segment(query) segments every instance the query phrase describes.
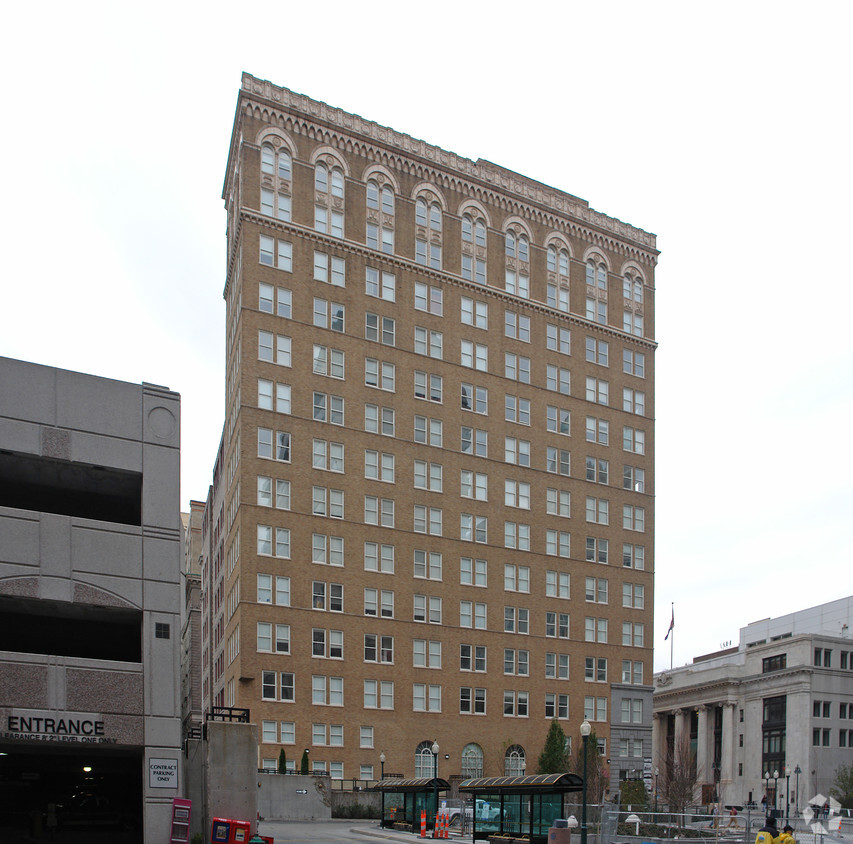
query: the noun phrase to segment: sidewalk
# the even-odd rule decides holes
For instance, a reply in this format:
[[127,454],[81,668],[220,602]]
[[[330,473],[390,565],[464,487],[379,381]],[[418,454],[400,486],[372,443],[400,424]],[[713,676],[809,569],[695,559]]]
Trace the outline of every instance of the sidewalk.
[[[377,822],[372,822],[371,827],[350,828],[351,833],[362,835],[373,838],[397,841],[413,842],[421,840],[418,833],[405,832],[386,828],[380,828]],[[467,841],[469,837],[464,837],[459,833],[450,831],[448,839],[435,839],[438,840],[459,841],[457,842]],[[423,841],[432,841],[431,831]]]

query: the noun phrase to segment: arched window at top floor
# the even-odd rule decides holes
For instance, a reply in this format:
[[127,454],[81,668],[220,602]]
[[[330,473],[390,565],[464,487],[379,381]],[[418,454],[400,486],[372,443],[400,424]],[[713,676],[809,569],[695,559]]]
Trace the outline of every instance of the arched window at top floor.
[[395,200],[393,191],[389,185],[385,185],[380,188],[376,180],[372,179],[367,182],[367,207],[376,210],[381,210],[385,215],[393,216],[395,212]]
[[586,267],[586,281],[587,285],[603,290],[607,290],[607,269],[604,262],[593,257],[587,260]]
[[547,270],[563,276],[569,276],[569,256],[568,251],[564,248],[558,248],[553,244],[547,248]]
[[425,187],[415,201],[415,261],[420,264],[438,270],[442,269],[442,230],[443,210],[438,197],[431,188]]
[[328,168],[322,163],[317,163],[315,166],[315,188],[318,192],[327,193],[328,191]]
[[465,213],[462,218],[462,240],[466,243],[472,243],[478,246],[486,247],[486,225],[482,217],[472,217],[470,213]]
[[277,151],[271,144],[266,143],[262,145],[261,154],[261,169],[262,173],[273,176],[277,175],[279,179],[290,181],[292,178],[292,160],[289,151],[282,147]]
[[344,194],[344,175],[341,169],[333,166],[331,169],[321,162],[318,162],[315,166],[315,191],[323,193],[331,193],[332,197],[343,198]]
[[643,303],[643,280],[636,272],[628,271],[623,278],[623,298],[638,303]]
[[507,230],[505,237],[505,249],[507,257],[516,258],[521,261],[525,262],[529,262],[529,241],[525,234],[518,234],[512,230]]
[[442,210],[440,205],[436,202],[428,203],[424,198],[419,198],[416,202],[416,224],[424,227],[428,227],[435,232],[442,232]]

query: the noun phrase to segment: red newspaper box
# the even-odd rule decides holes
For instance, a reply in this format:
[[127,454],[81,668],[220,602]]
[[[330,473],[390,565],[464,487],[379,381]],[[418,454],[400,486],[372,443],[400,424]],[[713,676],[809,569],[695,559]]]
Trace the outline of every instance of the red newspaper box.
[[212,844],[246,844],[249,840],[251,836],[251,823],[248,821],[214,817],[212,821],[211,838]]

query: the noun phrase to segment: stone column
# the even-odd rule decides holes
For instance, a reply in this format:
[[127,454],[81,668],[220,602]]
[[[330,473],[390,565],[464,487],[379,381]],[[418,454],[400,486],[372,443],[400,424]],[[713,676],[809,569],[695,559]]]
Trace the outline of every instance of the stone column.
[[736,702],[725,702],[723,706],[721,748],[720,783],[719,787],[721,800],[724,804],[736,802],[736,795],[730,794],[733,788],[734,780],[734,748],[735,742],[734,713],[736,706]]
[[660,766],[665,758],[666,736],[666,729],[668,713],[664,712],[653,712],[652,739],[652,765],[653,769]]
[[697,743],[696,759],[697,767],[697,779],[699,783],[707,783],[712,781],[712,773],[709,762],[708,731],[708,707],[705,705],[699,705],[696,709],[698,716]]
[[689,725],[688,721],[689,713],[682,709],[678,709],[673,712],[675,717],[674,734],[674,752],[677,756],[683,742],[689,740]]

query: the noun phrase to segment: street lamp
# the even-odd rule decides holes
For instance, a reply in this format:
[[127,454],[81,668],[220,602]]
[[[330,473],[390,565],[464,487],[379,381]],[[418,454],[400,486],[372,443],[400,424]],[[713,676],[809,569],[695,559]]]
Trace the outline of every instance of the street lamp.
[[770,775],[769,771],[765,771],[764,775],[765,783],[764,808],[766,816],[769,806],[769,783]]
[[785,812],[786,823],[789,823],[790,795],[790,776],[792,772],[790,766],[786,766],[785,770],[786,784],[786,814]]
[[[380,828],[384,825],[385,816],[384,807],[384,788],[381,792],[381,805]],[[380,754],[381,777],[381,781],[384,781],[384,766],[386,759],[386,757],[383,750]]]
[[776,817],[777,805],[777,800],[778,788],[777,784],[779,776],[778,769],[774,769],[773,773],[774,783],[774,790],[773,797],[774,795],[773,806],[773,816]]
[[591,732],[591,726],[586,717],[580,727],[580,731],[582,739],[583,755],[583,773],[582,796],[581,844],[587,844],[587,751],[588,739]]
[[799,776],[802,771],[799,765],[796,765],[794,772],[796,779],[796,783],[795,790],[796,788],[795,803],[795,814],[799,816],[798,802],[799,794]]
[[[438,812],[438,786],[437,773],[439,746],[436,740],[434,741],[431,748],[434,759],[434,790],[435,812],[436,819]],[[434,834],[435,832],[435,825],[434,827]]]

